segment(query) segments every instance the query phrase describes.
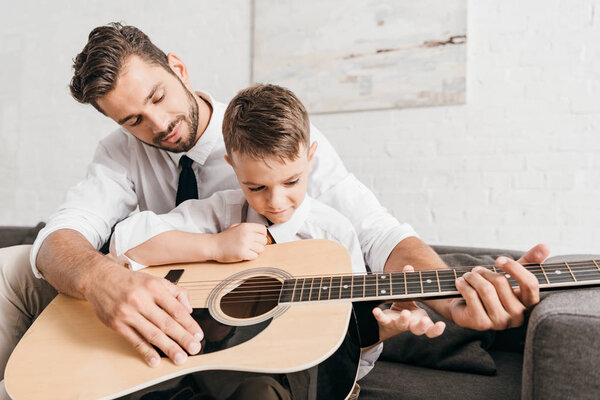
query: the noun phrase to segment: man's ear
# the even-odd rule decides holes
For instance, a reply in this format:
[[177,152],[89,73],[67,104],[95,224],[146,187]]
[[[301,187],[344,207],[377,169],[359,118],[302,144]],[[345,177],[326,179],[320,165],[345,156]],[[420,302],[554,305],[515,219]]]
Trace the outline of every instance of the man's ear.
[[186,66],[181,59],[174,54],[170,52],[167,56],[168,63],[171,69],[182,81],[184,84],[189,85],[189,76],[188,71]]

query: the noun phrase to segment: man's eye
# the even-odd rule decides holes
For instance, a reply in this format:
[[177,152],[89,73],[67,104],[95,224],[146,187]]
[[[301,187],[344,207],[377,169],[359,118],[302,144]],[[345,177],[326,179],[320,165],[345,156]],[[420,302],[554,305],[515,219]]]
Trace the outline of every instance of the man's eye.
[[253,192],[256,192],[261,190],[264,189],[265,186],[261,186],[257,187],[249,187],[248,189]]
[[134,121],[134,122],[129,125],[132,127],[139,125],[141,122],[141,118],[142,120],[141,116],[138,116]]
[[285,185],[290,186],[292,186],[298,183],[299,182],[299,178],[292,181],[288,182],[286,182]]

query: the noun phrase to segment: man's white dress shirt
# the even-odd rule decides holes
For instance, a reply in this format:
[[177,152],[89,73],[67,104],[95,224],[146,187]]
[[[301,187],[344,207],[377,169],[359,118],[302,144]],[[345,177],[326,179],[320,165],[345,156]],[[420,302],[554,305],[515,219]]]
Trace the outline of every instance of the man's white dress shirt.
[[[326,239],[338,242],[349,251],[351,260],[353,273],[367,273],[357,236],[351,223],[339,212],[307,195],[288,221],[284,223],[269,225],[267,219],[248,206],[246,216],[243,211],[246,200],[241,189],[218,192],[206,199],[186,201],[167,214],[158,215],[150,211],[137,213],[117,224],[112,240],[111,247],[117,257],[133,269],[137,270],[146,267],[125,256],[127,252],[155,236],[168,231],[176,230],[194,233],[206,233],[213,234],[221,232],[236,223],[245,222],[257,223],[267,226],[276,243],[282,243],[306,239]],[[381,343],[380,345],[363,352],[359,366],[358,379],[366,375],[373,367],[383,348]]]
[[[36,265],[36,257],[42,243],[49,234],[60,229],[70,229],[80,232],[94,247],[99,248],[108,240],[112,227],[139,207],[140,211],[150,210],[158,214],[164,214],[175,208],[175,199],[180,169],[178,162],[183,153],[174,153],[152,147],[140,141],[124,129],[119,128],[100,142],[85,179],[68,191],[65,201],[49,219],[46,226],[39,234],[32,248],[30,259],[35,275],[41,277]],[[347,171],[339,157],[328,141],[315,127],[311,125],[311,141],[318,141],[318,147],[313,160],[308,187],[310,196],[336,209],[349,219],[357,232],[362,251],[366,261],[373,271],[381,271],[389,255],[396,244],[405,238],[416,234],[409,224],[401,224],[382,207],[372,192]],[[184,153],[194,161],[192,166],[197,177],[199,198],[207,198],[218,191],[239,188],[233,170],[223,158],[226,153],[221,131],[226,105],[215,101],[206,93],[197,93],[212,106],[212,115],[208,126],[193,148]]]

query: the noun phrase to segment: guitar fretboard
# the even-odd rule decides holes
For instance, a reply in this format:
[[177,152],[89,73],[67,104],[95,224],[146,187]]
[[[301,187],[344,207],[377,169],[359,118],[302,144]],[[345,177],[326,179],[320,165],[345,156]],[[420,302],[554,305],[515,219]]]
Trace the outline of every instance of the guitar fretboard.
[[[342,300],[364,301],[368,300],[405,299],[417,299],[451,297],[459,295],[455,285],[455,280],[465,273],[471,271],[473,267],[460,267],[438,270],[407,272],[324,276],[316,276],[288,279],[284,281],[279,298],[279,303],[289,303]],[[600,285],[600,260],[589,260],[585,261],[539,264],[530,264],[524,265],[537,279],[541,290],[578,286],[589,286]],[[512,287],[518,287],[518,283],[509,275],[505,275]],[[493,266],[483,266],[494,272],[505,273]]]

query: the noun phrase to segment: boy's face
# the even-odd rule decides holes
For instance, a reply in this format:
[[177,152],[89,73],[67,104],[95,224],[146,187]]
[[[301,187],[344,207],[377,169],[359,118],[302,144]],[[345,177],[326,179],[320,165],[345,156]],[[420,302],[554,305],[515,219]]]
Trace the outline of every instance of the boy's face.
[[187,72],[182,62],[175,56],[170,54],[168,59],[175,76],[161,66],[149,63],[135,55],[127,58],[122,68],[115,86],[111,91],[98,99],[97,103],[106,115],[122,126],[140,140],[152,146],[175,152],[181,152],[189,150],[196,142],[198,137],[198,104],[189,86]]
[[254,159],[244,154],[234,152],[230,158],[225,155],[227,162],[234,168],[238,181],[249,204],[253,209],[273,223],[283,223],[288,221],[303,201],[306,193],[308,176],[311,162],[318,144],[314,141],[307,152],[305,145],[300,146],[299,156],[294,160],[282,160],[276,156],[261,160]]

